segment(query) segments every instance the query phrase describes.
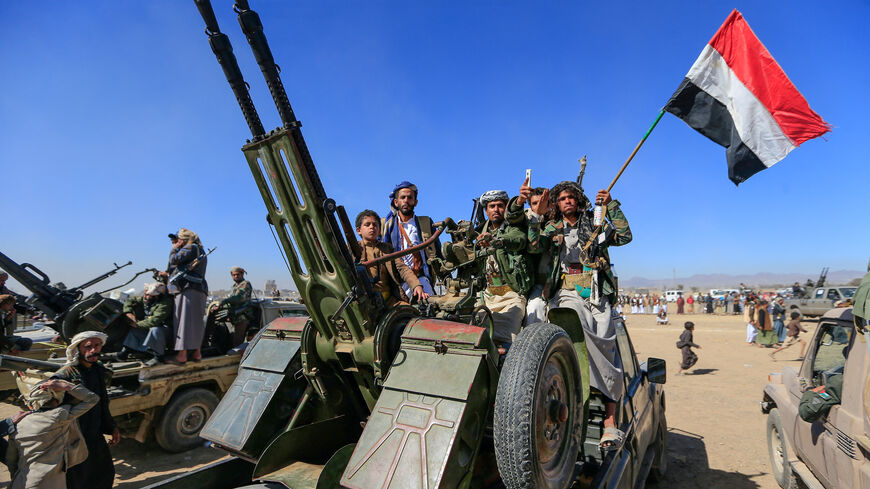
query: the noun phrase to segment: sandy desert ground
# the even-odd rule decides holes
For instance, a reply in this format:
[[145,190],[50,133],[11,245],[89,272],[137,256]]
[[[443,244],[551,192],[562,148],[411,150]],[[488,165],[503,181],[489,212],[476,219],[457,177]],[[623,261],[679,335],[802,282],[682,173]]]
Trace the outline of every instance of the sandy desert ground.
[[[652,356],[667,359],[669,377],[665,388],[667,401],[669,472],[665,481],[657,487],[679,489],[697,488],[774,489],[778,487],[770,472],[765,435],[765,419],[760,410],[759,403],[768,373],[778,371],[786,365],[798,365],[799,346],[780,353],[776,363],[767,356],[770,351],[745,344],[745,325],[739,316],[688,315],[678,316],[672,313],[670,326],[657,326],[652,315],[628,315],[629,332],[641,361]],[[224,455],[216,449],[203,447],[180,454],[168,454],[152,443],[144,445],[125,438],[115,450],[116,487],[126,489],[139,488],[168,477],[217,460]],[[690,319],[696,323],[695,342],[703,346],[698,352],[700,359],[691,375],[675,376],[681,354],[675,346],[684,321]],[[8,404],[0,404],[0,416],[9,416],[18,409]],[[9,473],[0,465],[0,485],[9,481]],[[804,338],[810,338],[816,323],[806,321],[803,326],[810,331]]]

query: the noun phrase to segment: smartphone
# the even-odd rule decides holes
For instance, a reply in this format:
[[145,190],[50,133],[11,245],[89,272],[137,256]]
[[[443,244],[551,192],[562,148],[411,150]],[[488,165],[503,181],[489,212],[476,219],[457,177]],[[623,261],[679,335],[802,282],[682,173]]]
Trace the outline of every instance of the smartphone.
[[531,186],[531,169],[526,169],[525,176],[525,180],[527,185]]

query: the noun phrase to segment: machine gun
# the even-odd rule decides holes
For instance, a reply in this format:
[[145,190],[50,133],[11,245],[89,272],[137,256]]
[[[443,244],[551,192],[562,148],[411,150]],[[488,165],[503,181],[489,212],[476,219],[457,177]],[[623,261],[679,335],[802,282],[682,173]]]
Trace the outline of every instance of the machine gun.
[[167,285],[177,285],[180,280],[196,283],[201,283],[203,278],[195,277],[189,272],[195,269],[200,263],[204,259],[217,249],[214,247],[206,251],[203,252],[188,264],[180,266],[177,269],[167,280]]
[[[421,310],[407,305],[385,310],[381,296],[373,293],[367,267],[397,254],[360,264],[354,248],[353,230],[344,209],[327,196],[288,99],[259,18],[245,0],[237,0],[233,7],[277,108],[282,125],[266,134],[226,35],[221,32],[209,0],[194,0],[206,26],[207,39],[237,100],[253,137],[241,148],[267,209],[267,222],[273,228],[310,318],[277,318],[258,333],[245,350],[237,377],[199,435],[236,457],[218,465],[162,484],[164,488],[229,487],[254,480],[279,482],[289,487],[330,487],[381,488],[390,486],[439,488],[479,486],[473,479],[493,473],[492,445],[482,443],[490,426],[496,439],[506,439],[516,420],[532,416],[526,410],[545,402],[554,419],[545,433],[536,433],[528,442],[532,450],[544,435],[561,455],[549,463],[546,476],[560,480],[549,487],[569,487],[580,448],[584,405],[589,389],[582,328],[575,312],[560,330],[566,360],[548,369],[566,379],[558,385],[513,374],[499,380],[500,355],[486,328],[462,322],[421,317]],[[436,226],[438,234],[446,229],[455,237],[448,258],[440,265],[444,274],[457,273],[453,290],[471,289],[466,299],[480,289],[473,267],[479,266],[473,221],[454,225],[449,218]],[[522,346],[550,329],[529,328],[530,335],[518,337],[504,365],[513,372],[525,364],[547,362],[550,354],[526,359],[539,350]],[[524,404],[514,399],[531,382],[536,400]],[[509,463],[517,450],[503,445],[495,458]],[[492,413],[501,409],[501,415],[495,423]]]
[[829,269],[829,267],[824,267],[820,273],[820,275],[815,284],[814,287],[818,288],[820,287],[824,287]]
[[123,304],[116,300],[104,297],[98,292],[85,297],[84,290],[114,275],[120,270],[132,264],[131,260],[121,265],[115,263],[113,269],[76,287],[68,288],[50,284],[49,276],[30,263],[19,264],[4,254],[0,252],[0,267],[31,292],[31,296],[27,298],[26,303],[42,312],[54,322],[53,327],[68,341],[80,331],[89,330],[101,331],[109,335],[109,340],[104,347],[105,351],[110,352],[119,349],[130,325],[123,314]]

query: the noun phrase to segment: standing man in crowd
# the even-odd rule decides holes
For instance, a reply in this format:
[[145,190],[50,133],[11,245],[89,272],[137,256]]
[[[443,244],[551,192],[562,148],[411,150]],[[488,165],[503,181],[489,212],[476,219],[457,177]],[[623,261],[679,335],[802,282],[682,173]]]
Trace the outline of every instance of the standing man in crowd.
[[[604,222],[601,231],[602,239],[594,238],[593,214],[581,187],[574,182],[565,181],[556,185],[550,192],[550,204],[558,213],[544,228],[539,237],[535,236],[535,225],[530,223],[531,232],[530,253],[543,253],[550,264],[550,274],[544,289],[544,296],[550,300],[549,307],[568,307],[576,311],[583,325],[590,362],[591,385],[606,397],[604,427],[600,445],[603,449],[614,449],[622,443],[624,435],[616,426],[616,402],[622,395],[624,389],[622,368],[617,351],[615,327],[612,321],[611,311],[618,289],[610,267],[608,247],[625,245],[633,239],[630,228],[617,200],[613,200],[607,190],[599,190],[596,199],[598,204],[606,207],[606,215],[609,222]],[[597,246],[584,248],[591,243]]]
[[[97,404],[100,397],[81,385],[75,385],[59,379],[50,379],[37,384],[26,397],[25,401],[31,414],[19,423],[18,430],[8,456],[9,465],[16,468],[10,487],[14,489],[45,488],[45,489],[66,488],[68,471],[88,458],[86,444],[80,435],[80,431],[74,427],[73,423]],[[74,405],[60,403],[66,392],[79,402]]]
[[684,300],[682,296],[682,292],[678,292],[678,295],[676,301],[677,310],[677,314],[680,315],[684,313]]
[[168,289],[170,294],[174,295],[174,316],[175,328],[174,349],[178,352],[174,358],[167,363],[183,364],[187,361],[189,350],[193,361],[200,361],[202,357],[201,348],[205,331],[205,316],[208,288],[205,278],[207,263],[207,257],[198,235],[189,229],[181,228],[178,233],[169,235],[172,245],[169,260],[169,270],[162,273],[169,277]]
[[[67,363],[50,378],[64,380],[76,385],[80,385],[99,396],[99,402],[79,417],[79,426],[88,450],[88,457],[84,462],[67,470],[67,488],[72,489],[110,489],[113,485],[115,472],[109,445],[116,445],[120,440],[120,433],[110,413],[107,389],[108,373],[105,367],[99,361],[102,348],[108,336],[102,333],[94,331],[84,331],[74,336],[66,350]],[[111,441],[107,444],[104,435],[111,435]]]
[[229,296],[219,302],[216,309],[226,309],[228,312],[228,318],[233,326],[234,334],[233,346],[236,347],[242,344],[246,339],[246,332],[249,325],[251,305],[253,290],[251,283],[244,278],[246,271],[241,267],[236,266],[230,269],[231,277],[234,283]]
[[484,265],[487,287],[481,294],[480,301],[491,311],[493,318],[493,340],[498,347],[511,343],[522,327],[526,314],[527,297],[532,285],[533,273],[527,253],[528,237],[526,231],[505,219],[509,200],[507,192],[503,190],[491,190],[484,193],[479,200],[485,211],[487,218],[477,239],[477,245],[485,252]]
[[[434,229],[433,221],[430,217],[414,215],[417,204],[418,188],[406,180],[397,185],[390,194],[390,211],[380,225],[382,232],[381,241],[391,245],[394,250],[399,251],[418,245],[432,236]],[[425,293],[429,295],[434,295],[434,277],[427,261],[437,256],[441,258],[441,241],[437,239],[423,250],[402,257],[405,265],[409,267],[418,279]],[[402,287],[404,294],[410,296],[414,288],[409,283],[403,282]]]
[[[386,262],[369,266],[368,271],[371,278],[373,290],[382,296],[385,307],[389,309],[399,305],[407,304],[407,298],[401,287],[403,283],[410,284],[412,296],[421,301],[429,297],[417,277],[400,257]],[[358,214],[355,220],[356,230],[361,238],[359,244],[362,250],[361,262],[369,261],[394,252],[391,244],[378,241],[381,219],[375,211],[367,209]]]
[[123,311],[127,316],[132,325],[124,341],[122,350],[118,354],[118,359],[125,361],[131,352],[138,352],[150,356],[145,365],[151,366],[156,365],[162,358],[166,350],[167,338],[172,337],[173,313],[173,298],[168,295],[166,287],[162,282],[145,283],[143,297],[130,297],[125,304]]

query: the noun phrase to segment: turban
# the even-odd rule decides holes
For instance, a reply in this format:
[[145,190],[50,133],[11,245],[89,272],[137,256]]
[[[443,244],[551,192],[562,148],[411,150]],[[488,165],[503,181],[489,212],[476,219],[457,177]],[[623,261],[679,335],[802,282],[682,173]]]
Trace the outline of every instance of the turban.
[[200,241],[198,235],[194,232],[188,229],[184,228],[180,228],[177,233],[177,237],[181,240],[186,241],[190,243],[199,243]]
[[66,365],[72,365],[77,363],[79,359],[79,352],[78,348],[79,344],[89,339],[96,338],[101,340],[104,345],[108,337],[106,334],[95,331],[85,331],[79,333],[74,336],[66,350],[66,356],[67,360]]
[[507,192],[503,190],[490,190],[481,195],[479,199],[480,203],[484,206],[490,202],[501,200],[507,202],[509,199]]
[[39,384],[35,385],[25,397],[25,402],[29,409],[36,411],[42,408],[42,407],[53,399],[57,399],[59,402],[63,399],[64,391],[55,391],[51,389],[41,389],[42,381]]
[[230,271],[232,273],[241,272],[239,273],[245,274],[246,272],[242,267],[234,266],[236,267],[232,267]]
[[415,199],[418,193],[418,190],[416,186],[410,182],[406,181],[403,181],[397,184],[389,195],[389,199],[394,199],[397,197],[399,190],[407,188],[413,191]]
[[152,283],[146,283],[144,286],[144,294],[154,296],[165,294],[167,292],[165,284],[161,282],[154,282]]

